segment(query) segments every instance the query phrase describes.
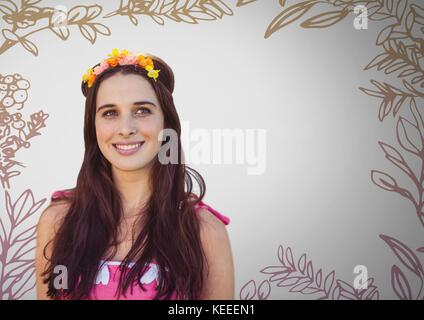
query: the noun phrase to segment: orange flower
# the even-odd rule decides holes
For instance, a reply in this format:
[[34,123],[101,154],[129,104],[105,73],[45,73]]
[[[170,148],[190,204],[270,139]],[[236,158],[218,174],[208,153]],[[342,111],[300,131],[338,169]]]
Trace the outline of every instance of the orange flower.
[[148,58],[145,59],[146,66],[150,66],[154,67],[152,59],[148,57]]
[[137,62],[140,66],[144,68],[146,64],[145,60],[147,59],[142,55],[139,55],[137,58]]
[[107,61],[110,66],[115,67],[118,65],[118,59],[114,57],[110,57],[112,58],[107,58]]
[[90,75],[90,76],[88,80],[88,87],[91,87],[94,82],[96,78],[96,76],[97,75],[94,74]]

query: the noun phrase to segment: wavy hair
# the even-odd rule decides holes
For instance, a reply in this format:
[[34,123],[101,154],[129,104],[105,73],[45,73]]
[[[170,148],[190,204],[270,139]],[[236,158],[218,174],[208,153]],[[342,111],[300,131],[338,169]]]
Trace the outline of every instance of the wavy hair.
[[[159,267],[159,277],[157,291],[153,299],[170,299],[174,291],[179,299],[199,299],[204,282],[204,273],[207,267],[207,263],[200,236],[200,225],[194,206],[204,198],[206,188],[204,180],[198,172],[183,163],[184,157],[181,146],[181,124],[173,101],[174,77],[172,69],[161,59],[151,55],[156,69],[160,69],[160,75],[157,82],[147,76],[147,72],[138,66],[130,65],[119,66],[108,69],[98,76],[91,88],[82,83],[81,88],[85,98],[84,134],[85,148],[83,163],[78,175],[76,186],[72,188],[64,200],[69,203],[68,211],[55,236],[44,248],[44,255],[49,261],[47,268],[43,273],[43,282],[48,284],[47,295],[54,299],[83,299],[88,298],[96,277],[100,263],[110,248],[114,252],[106,257],[110,260],[116,253],[118,242],[118,226],[123,217],[123,201],[112,178],[111,164],[102,154],[97,143],[94,120],[95,116],[97,91],[103,80],[117,73],[140,75],[150,82],[157,96],[164,114],[164,128],[174,129],[178,136],[178,164],[160,164],[157,155],[150,171],[149,182],[152,192],[146,204],[139,213],[142,218],[139,222],[141,230],[121,265],[136,263],[130,268],[122,268],[118,289],[119,296],[126,293],[145,272],[145,265],[155,259]],[[67,289],[56,289],[54,285],[55,274],[53,268],[58,265],[67,266],[68,284]],[[193,180],[199,185],[199,195],[192,194]],[[47,245],[52,245],[51,258],[46,257]],[[137,281],[138,285],[145,291],[143,284]],[[57,200],[52,200],[51,205],[55,205]]]

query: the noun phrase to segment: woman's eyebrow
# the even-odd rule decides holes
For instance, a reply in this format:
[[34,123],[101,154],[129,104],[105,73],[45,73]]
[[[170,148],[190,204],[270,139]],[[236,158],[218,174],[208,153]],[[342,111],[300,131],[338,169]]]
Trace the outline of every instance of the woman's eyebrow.
[[[142,105],[149,104],[155,107],[157,106],[154,103],[150,101],[145,100],[143,101],[137,101],[132,104],[135,105]],[[105,104],[101,106],[97,109],[97,113],[98,112],[103,109],[108,108],[116,107],[116,104],[112,104],[108,103],[110,104]]]

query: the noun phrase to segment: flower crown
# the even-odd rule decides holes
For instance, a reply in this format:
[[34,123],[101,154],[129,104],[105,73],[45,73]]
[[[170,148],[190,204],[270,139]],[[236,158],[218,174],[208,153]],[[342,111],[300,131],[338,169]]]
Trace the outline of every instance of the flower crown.
[[111,54],[108,54],[109,57],[102,60],[100,64],[93,68],[89,68],[87,72],[82,77],[84,83],[87,83],[88,89],[92,86],[97,76],[98,76],[107,69],[111,67],[115,67],[118,65],[136,65],[144,68],[147,72],[148,77],[152,78],[156,81],[159,75],[160,70],[155,70],[153,60],[149,57],[142,55],[143,54],[136,55],[125,50],[120,51],[116,48],[114,48]]

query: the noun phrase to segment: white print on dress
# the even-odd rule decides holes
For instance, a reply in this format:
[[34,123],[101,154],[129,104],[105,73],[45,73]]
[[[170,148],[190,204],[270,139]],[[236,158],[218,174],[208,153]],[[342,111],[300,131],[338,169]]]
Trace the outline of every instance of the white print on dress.
[[[121,262],[117,261],[103,261],[102,259],[100,269],[96,277],[95,284],[109,285],[110,277],[110,273],[108,265],[120,265]],[[155,280],[159,281],[159,268],[157,264],[151,263],[149,265],[150,267],[148,271],[144,273],[142,277],[140,277],[140,283],[145,284],[150,284]],[[131,267],[135,264],[130,262],[129,267]]]

